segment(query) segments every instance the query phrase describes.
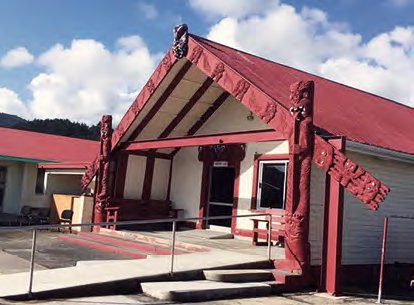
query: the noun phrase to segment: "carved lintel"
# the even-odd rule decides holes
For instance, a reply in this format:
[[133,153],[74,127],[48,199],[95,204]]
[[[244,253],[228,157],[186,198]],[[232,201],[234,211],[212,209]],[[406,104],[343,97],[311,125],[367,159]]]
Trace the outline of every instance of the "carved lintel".
[[175,26],[173,30],[174,38],[172,49],[173,53],[176,58],[180,59],[186,56],[188,51],[188,27],[186,24],[183,24]]
[[220,144],[216,145],[205,146],[199,147],[199,152],[198,157],[199,161],[202,161],[212,163],[216,161],[241,162],[245,156],[245,150],[246,148],[244,144],[237,144],[225,145]]

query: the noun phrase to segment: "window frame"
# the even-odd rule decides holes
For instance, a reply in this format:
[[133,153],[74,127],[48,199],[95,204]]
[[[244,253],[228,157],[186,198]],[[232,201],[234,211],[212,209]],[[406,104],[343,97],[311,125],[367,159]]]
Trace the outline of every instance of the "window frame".
[[[254,158],[253,186],[252,192],[251,205],[251,211],[258,211],[262,212],[269,209],[278,210],[285,210],[285,204],[287,184],[288,169],[289,159],[289,154],[274,154],[262,155],[256,154]],[[261,189],[259,193],[259,185],[260,181],[258,180],[262,177],[263,165],[267,163],[268,165],[269,163],[284,164],[286,169],[284,181],[284,185],[283,200],[284,200],[282,209],[278,208],[260,207],[260,201]]]

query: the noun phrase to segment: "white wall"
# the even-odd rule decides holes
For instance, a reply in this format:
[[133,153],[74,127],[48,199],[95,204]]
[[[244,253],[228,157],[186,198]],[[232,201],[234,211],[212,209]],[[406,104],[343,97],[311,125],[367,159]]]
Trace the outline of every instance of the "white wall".
[[155,160],[153,177],[151,191],[151,199],[161,200],[165,200],[167,196],[169,178],[170,170],[170,160],[156,158]]
[[22,193],[20,206],[18,210],[19,212],[21,207],[25,205],[35,207],[49,207],[50,205],[51,196],[46,194],[36,194],[35,191],[37,175],[37,164],[33,163],[25,163],[24,165],[23,174]]
[[[253,189],[254,161],[255,154],[269,155],[288,154],[288,141],[275,141],[273,142],[251,143],[246,144],[246,154],[245,158],[241,163],[240,169],[239,184],[238,213],[238,215],[242,215],[251,214],[251,200]],[[237,229],[245,229],[252,230],[252,221],[247,218],[239,218],[237,221]]]
[[247,120],[247,116],[251,113],[248,109],[239,102],[232,97],[229,97],[223,105],[219,108],[215,112],[196,134],[198,135],[205,134],[223,133],[254,130],[271,129],[262,121],[256,117],[251,121]]
[[4,195],[3,200],[3,206],[2,211],[6,213],[18,214],[20,210],[20,204],[22,187],[23,169],[23,163],[19,162],[6,161],[0,160],[0,166],[7,168],[6,182],[6,186]]
[[[184,217],[197,217],[199,208],[201,187],[202,171],[202,162],[198,161],[198,147],[181,149],[174,159],[171,190],[171,198],[176,208],[181,208],[185,209]],[[233,98],[230,98],[216,111],[196,134],[210,134],[254,130],[269,129],[269,127],[256,117],[251,122],[246,119],[250,112],[249,110]],[[259,143],[248,143],[246,147],[246,156],[241,164],[239,186],[238,213],[241,214],[251,213],[250,208],[252,191],[254,158],[255,154],[288,154],[288,145],[287,141]],[[251,221],[245,218],[237,219],[237,228],[252,229]]]
[[202,173],[202,162],[198,161],[198,147],[193,147],[189,148],[182,148],[173,160],[173,166],[171,186],[171,192],[170,196],[173,203],[174,208],[180,208],[184,209],[184,213],[183,217],[197,217],[200,203],[200,197]]
[[141,199],[142,195],[144,177],[146,168],[146,157],[143,156],[129,155],[128,160],[126,175],[124,191],[124,198],[129,199]]
[[[358,164],[362,166],[380,180],[389,186],[391,190],[386,199],[380,206],[379,210],[375,212],[369,210],[353,196],[345,191],[343,237],[343,251],[342,264],[378,264],[380,259],[382,236],[383,221],[385,216],[396,215],[414,217],[414,164],[402,162],[387,160],[361,154],[348,152],[347,155]],[[389,221],[389,231],[387,245],[386,263],[392,263],[397,262],[414,263],[414,220],[404,219],[395,219],[391,218]]]

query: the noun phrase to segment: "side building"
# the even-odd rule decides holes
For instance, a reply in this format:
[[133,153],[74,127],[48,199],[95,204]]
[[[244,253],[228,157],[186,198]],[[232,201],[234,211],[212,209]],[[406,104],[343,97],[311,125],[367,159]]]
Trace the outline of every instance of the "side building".
[[7,128],[0,128],[0,212],[6,215],[19,215],[23,207],[50,209],[53,208],[52,194],[71,195],[77,196],[81,195],[81,178],[88,163],[92,161],[98,150],[99,142],[93,141]]

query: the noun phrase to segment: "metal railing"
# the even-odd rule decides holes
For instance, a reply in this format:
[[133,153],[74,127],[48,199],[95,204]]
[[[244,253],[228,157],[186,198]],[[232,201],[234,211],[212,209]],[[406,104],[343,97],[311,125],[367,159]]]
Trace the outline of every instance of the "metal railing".
[[33,234],[32,237],[32,241],[28,287],[28,293],[29,299],[32,295],[34,266],[35,260],[36,250],[37,230],[45,230],[78,227],[100,227],[116,225],[124,225],[122,226],[132,225],[164,223],[172,223],[172,227],[170,247],[171,251],[169,273],[172,277],[174,273],[174,266],[177,223],[187,221],[199,221],[220,220],[238,218],[246,218],[266,216],[268,221],[267,232],[267,259],[271,261],[271,244],[272,214],[268,213],[262,213],[260,214],[252,214],[232,216],[221,216],[201,217],[179,218],[171,218],[147,220],[122,221],[112,222],[89,223],[67,224],[48,224],[40,225],[16,226],[0,227],[0,233],[4,232],[23,231],[28,231],[32,230]]

